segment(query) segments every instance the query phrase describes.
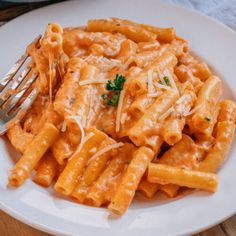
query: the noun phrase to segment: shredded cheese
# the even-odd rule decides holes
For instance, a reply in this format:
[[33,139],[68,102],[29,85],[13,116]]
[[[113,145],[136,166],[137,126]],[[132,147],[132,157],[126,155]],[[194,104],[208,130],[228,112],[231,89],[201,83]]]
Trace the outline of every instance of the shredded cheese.
[[123,104],[125,93],[125,92],[123,89],[120,93],[118,105],[117,109],[116,120],[116,132],[119,132],[120,128],[121,113],[122,111]]
[[191,107],[189,104],[188,106],[184,107],[184,111],[182,113],[183,116],[187,116],[185,115],[188,114],[190,112],[191,108]]
[[189,98],[190,95],[188,94],[183,94],[176,102],[176,104],[180,104],[184,102],[185,100]]
[[171,107],[164,113],[159,117],[159,121],[163,121],[164,120],[173,112],[174,112],[174,107],[173,106]]
[[65,119],[73,119],[77,124],[81,132],[81,139],[80,144],[83,143],[85,134],[82,123],[81,122],[79,116],[69,116]]
[[148,94],[150,94],[154,93],[153,78],[153,71],[152,70],[148,70],[147,75],[148,90]]
[[87,79],[89,80],[84,80],[79,82],[79,85],[82,86],[90,84],[105,84],[109,81],[106,79],[99,79],[95,80],[93,79]]
[[100,156],[105,153],[113,149],[115,149],[123,146],[124,144],[121,142],[113,144],[112,144],[105,147],[100,150],[95,154],[88,160],[87,164],[89,164],[99,156]]
[[156,84],[155,82],[155,86],[160,89],[170,90],[172,89],[168,86],[164,84],[160,84],[158,81]]
[[83,142],[80,142],[80,143],[77,149],[69,159],[71,159],[79,153],[83,146],[85,142],[87,142],[90,138],[94,136],[94,134],[95,133],[91,132],[89,134],[84,137]]
[[110,61],[118,64],[121,64],[121,61],[116,59],[110,59]]
[[159,93],[155,92],[157,93],[149,93],[148,92],[147,97],[153,98],[158,97]]
[[197,106],[195,107],[191,110],[190,111],[185,113],[184,116],[188,116],[191,115],[197,111],[200,107],[201,106]]

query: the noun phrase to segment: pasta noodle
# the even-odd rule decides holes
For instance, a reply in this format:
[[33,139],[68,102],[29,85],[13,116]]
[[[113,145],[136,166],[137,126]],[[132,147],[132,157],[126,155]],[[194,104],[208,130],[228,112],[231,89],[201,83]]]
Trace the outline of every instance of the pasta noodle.
[[31,171],[35,168],[39,161],[47,150],[55,141],[59,134],[59,132],[56,127],[52,124],[48,123],[46,123],[42,130],[36,136],[32,141],[30,145],[25,150],[22,157],[20,159],[16,164],[9,177],[9,184],[12,186],[16,187],[22,184],[28,177]]

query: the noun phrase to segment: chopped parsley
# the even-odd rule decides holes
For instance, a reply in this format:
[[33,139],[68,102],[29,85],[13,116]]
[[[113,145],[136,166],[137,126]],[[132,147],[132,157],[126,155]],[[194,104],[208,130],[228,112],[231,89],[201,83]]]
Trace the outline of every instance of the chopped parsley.
[[116,74],[116,76],[114,80],[114,82],[113,82],[110,80],[109,79],[106,85],[106,89],[109,91],[119,91],[123,90],[124,83],[126,79],[125,78],[123,75]]
[[104,94],[101,95],[101,96],[104,100],[108,99],[108,95],[104,93]]
[[158,82],[163,85],[171,86],[169,78],[166,76],[164,76],[163,79],[165,83],[165,85],[162,81]]
[[116,74],[114,81],[108,80],[107,84],[106,85],[106,89],[110,92],[107,94],[102,94],[101,96],[106,103],[107,105],[116,107],[118,105],[120,92],[121,91],[123,90],[123,87],[126,80],[124,76],[122,75]]
[[113,106],[117,106],[119,101],[119,93],[116,92],[116,94],[115,92],[112,98],[107,100],[107,105]]
[[211,120],[211,118],[209,117],[205,117],[205,120],[210,122]]

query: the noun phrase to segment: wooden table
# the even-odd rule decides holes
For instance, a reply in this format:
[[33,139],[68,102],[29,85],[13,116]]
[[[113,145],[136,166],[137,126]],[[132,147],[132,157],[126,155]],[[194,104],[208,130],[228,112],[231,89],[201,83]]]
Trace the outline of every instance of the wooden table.
[[[49,234],[39,231],[35,229],[18,221],[4,213],[5,212],[0,211],[0,235],[3,236],[33,236],[31,235],[38,236],[50,236]],[[42,6],[62,1],[63,0],[56,0],[48,2],[31,4],[12,4],[0,2],[0,25],[6,22],[19,15]],[[206,231],[200,233],[194,236],[236,236],[236,214],[234,216],[220,224]]]

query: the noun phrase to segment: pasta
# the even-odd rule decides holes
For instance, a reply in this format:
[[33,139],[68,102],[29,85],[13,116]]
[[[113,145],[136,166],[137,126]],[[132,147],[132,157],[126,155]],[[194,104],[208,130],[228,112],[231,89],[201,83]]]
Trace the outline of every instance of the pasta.
[[229,100],[221,100],[222,83],[207,64],[192,55],[187,41],[176,35],[175,28],[163,28],[116,18],[89,20],[86,26],[65,28],[56,23],[48,23],[44,34],[39,42],[33,41],[26,49],[32,59],[31,67],[40,75],[35,84],[39,92],[38,96],[23,118],[10,125],[7,131],[7,137],[14,148],[22,155],[9,174],[9,186],[16,187],[22,185],[31,175],[34,182],[44,187],[52,186],[58,194],[82,204],[99,207],[105,206],[112,212],[119,215],[125,214],[137,191],[149,199],[163,191],[170,198],[178,196],[182,187],[199,189],[215,193],[219,182],[217,172],[225,160],[233,140],[235,127],[236,102]]
[[188,170],[183,169],[176,167],[171,167],[166,165],[158,164],[150,164],[148,170],[148,180],[151,182],[163,184],[174,184],[191,188],[197,188],[202,189],[208,191],[215,192],[217,187],[218,183],[217,175],[212,173],[206,173],[198,171]]
[[29,175],[31,171],[35,168],[37,164],[44,154],[50,147],[55,141],[59,134],[59,132],[56,127],[52,124],[48,123],[46,123],[42,130],[38,133],[32,141],[29,146],[27,146],[24,152],[22,157],[20,159],[16,164],[15,168],[12,171],[9,177],[9,184],[12,186],[18,186],[22,184]]

